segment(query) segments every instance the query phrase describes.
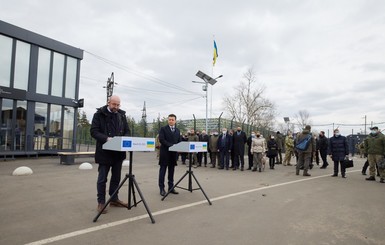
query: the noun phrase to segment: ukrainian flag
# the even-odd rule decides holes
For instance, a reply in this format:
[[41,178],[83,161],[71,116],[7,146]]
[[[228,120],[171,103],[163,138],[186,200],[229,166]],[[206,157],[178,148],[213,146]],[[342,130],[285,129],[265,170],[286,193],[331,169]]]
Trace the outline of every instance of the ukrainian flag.
[[216,60],[218,56],[218,52],[217,47],[215,40],[214,39],[214,44],[213,59],[213,66],[215,66]]

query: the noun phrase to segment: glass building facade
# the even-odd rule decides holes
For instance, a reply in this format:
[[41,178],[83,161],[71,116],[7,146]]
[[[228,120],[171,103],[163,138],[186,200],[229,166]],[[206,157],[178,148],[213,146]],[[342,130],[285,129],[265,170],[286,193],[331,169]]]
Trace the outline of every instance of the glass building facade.
[[7,153],[13,153],[17,155],[28,155],[32,152],[39,154],[50,154],[63,150],[76,150],[76,132],[78,104],[80,65],[84,51],[65,44],[4,22],[0,21],[0,107],[1,111],[0,118],[0,155]]

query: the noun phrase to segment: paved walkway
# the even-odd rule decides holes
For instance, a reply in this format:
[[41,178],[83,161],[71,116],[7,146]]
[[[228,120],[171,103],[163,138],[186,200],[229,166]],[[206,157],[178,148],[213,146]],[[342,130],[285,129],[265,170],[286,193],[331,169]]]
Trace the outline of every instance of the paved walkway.
[[[93,170],[78,170],[79,164],[86,161],[92,163],[92,158],[77,158],[75,165],[59,165],[59,157],[43,157],[0,162],[0,244],[158,244],[281,244],[385,244],[385,221],[384,202],[385,184],[365,181],[360,171],[365,159],[354,158],[355,167],[348,170],[347,179],[329,177],[333,171],[329,166],[325,171],[316,166],[310,171],[311,177],[295,176],[295,167],[276,166],[275,170],[266,169],[263,173],[247,171],[220,170],[202,167],[192,170],[213,204],[209,205],[200,189],[192,192],[179,189],[179,195],[170,195],[162,202],[157,185],[158,166],[155,157],[155,153],[135,153],[133,171],[140,188],[156,222],[152,224],[142,202],[130,210],[110,207],[108,213],[101,215],[95,223],[97,165],[93,164]],[[35,172],[32,176],[11,176],[13,170],[20,166],[28,166]],[[179,163],[174,177],[177,181],[185,173],[187,168]],[[120,199],[128,200],[128,184],[124,184],[120,192]],[[179,185],[187,188],[187,177]],[[128,172],[128,167],[123,167],[123,175]],[[195,181],[192,187],[197,188]],[[140,198],[136,192],[136,198]]]

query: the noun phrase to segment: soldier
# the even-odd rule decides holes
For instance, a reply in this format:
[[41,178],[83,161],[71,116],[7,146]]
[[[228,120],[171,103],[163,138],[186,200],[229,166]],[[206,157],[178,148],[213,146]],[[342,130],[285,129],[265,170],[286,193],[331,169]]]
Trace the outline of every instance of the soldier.
[[[376,165],[382,161],[384,160],[385,148],[385,136],[379,131],[377,126],[373,126],[375,127],[370,128],[371,132],[365,140],[364,143],[365,151],[365,155],[366,153],[368,157],[369,167],[370,176],[365,180],[371,181],[375,181],[375,175]],[[381,183],[385,183],[384,178],[385,180],[385,170],[379,168],[380,180]]]
[[[188,141],[191,142],[198,142],[199,140],[199,138],[195,133],[194,129],[191,129],[188,135]],[[190,164],[198,166],[197,153],[189,153],[189,162]]]
[[209,146],[210,154],[211,164],[212,164],[211,168],[215,168],[217,164],[219,158],[218,149],[218,139],[219,137],[218,132],[214,131],[210,137],[209,140]]
[[297,135],[297,139],[296,140],[297,144],[298,144],[310,136],[311,141],[308,145],[306,149],[301,150],[297,148],[298,156],[298,162],[296,168],[296,175],[299,175],[299,173],[302,166],[304,170],[303,175],[304,176],[311,176],[308,172],[309,167],[311,162],[311,157],[315,150],[315,146],[314,139],[311,135],[311,127],[310,125],[306,125],[303,131]]
[[294,141],[293,136],[291,132],[288,132],[288,134],[285,139],[285,156],[283,164],[285,166],[292,166],[291,162],[290,164],[291,158],[291,156],[294,155]]

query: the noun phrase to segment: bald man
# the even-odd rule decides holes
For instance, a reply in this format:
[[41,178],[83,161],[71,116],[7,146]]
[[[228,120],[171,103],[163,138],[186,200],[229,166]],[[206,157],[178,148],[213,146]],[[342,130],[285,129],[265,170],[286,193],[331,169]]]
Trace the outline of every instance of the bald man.
[[[91,127],[91,135],[96,141],[95,162],[99,164],[98,168],[97,191],[97,199],[98,203],[97,210],[99,213],[102,209],[105,214],[108,209],[103,209],[105,202],[107,178],[109,172],[111,169],[111,175],[109,189],[109,195],[111,196],[117,189],[120,184],[122,163],[126,156],[126,152],[106,150],[102,150],[102,145],[115,136],[129,136],[130,132],[124,111],[120,109],[120,98],[114,94],[109,99],[106,105],[98,109],[93,117]],[[110,206],[117,207],[128,207],[128,204],[118,199],[118,192],[116,195],[111,199]]]

